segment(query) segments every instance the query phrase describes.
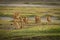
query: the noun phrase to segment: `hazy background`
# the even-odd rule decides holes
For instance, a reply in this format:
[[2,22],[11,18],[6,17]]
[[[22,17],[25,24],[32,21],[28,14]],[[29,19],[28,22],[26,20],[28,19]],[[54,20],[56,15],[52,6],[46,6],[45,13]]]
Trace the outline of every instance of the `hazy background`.
[[60,0],[0,0],[0,4],[5,4],[9,3],[7,4],[15,3],[19,4],[20,3],[28,4],[34,2],[37,4],[37,1],[40,5],[41,2],[52,2],[57,3],[55,2],[59,3],[60,1]]

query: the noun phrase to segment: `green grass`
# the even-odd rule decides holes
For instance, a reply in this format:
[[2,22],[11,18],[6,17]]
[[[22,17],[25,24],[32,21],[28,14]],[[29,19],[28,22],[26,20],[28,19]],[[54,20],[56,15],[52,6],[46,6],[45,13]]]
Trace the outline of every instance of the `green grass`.
[[[24,38],[27,38],[38,37],[38,38],[41,37],[44,39],[44,38],[44,36],[46,40],[46,38],[50,39],[48,37],[52,36],[50,37],[54,37],[54,39],[59,36],[60,36],[60,33],[42,33],[39,31],[38,33],[37,31],[35,32],[33,31],[32,33],[30,30],[29,34],[28,32],[23,32],[23,30],[12,30],[8,31],[0,30],[0,39],[3,40],[10,40],[17,39],[15,40],[19,39],[20,40],[21,37],[22,39],[27,40]],[[46,36],[48,36],[47,38]],[[21,31],[22,31],[22,32],[21,33]],[[43,37],[42,37],[42,36],[43,36]]]
[[[10,7],[4,6],[6,7],[0,6],[0,11],[1,9],[0,14],[0,16],[7,16],[11,17],[13,14],[13,13],[17,12],[16,11],[20,13],[22,16],[28,16],[29,14],[29,16],[33,15],[37,15],[42,16],[45,14],[43,13],[49,13],[51,15],[55,15],[55,16],[57,15],[53,13],[58,12],[60,13],[60,8],[58,7],[54,8],[56,7],[52,8],[48,8],[40,7]],[[55,9],[55,10],[54,11],[54,9]],[[19,11],[17,11],[17,10],[18,10]],[[3,13],[3,11],[4,11],[4,12]]]
[[[42,25],[30,26],[32,27],[29,26],[26,28],[23,27],[22,29],[11,29],[13,30],[8,29],[9,27],[13,28],[15,26],[10,27],[12,26],[8,24],[11,24],[11,22],[1,20],[0,23],[3,25],[0,25],[0,28],[3,28],[1,29],[0,30],[0,39],[4,40],[3,39],[9,40],[10,38],[12,40],[18,38],[16,39],[21,38],[29,38],[39,36],[60,36],[60,25],[54,25],[54,22],[53,25],[45,24],[46,25]],[[4,23],[3,24],[3,22],[4,22]],[[42,24],[43,24],[43,23],[42,22]],[[6,29],[5,30],[5,28],[6,28]]]
[[34,2],[30,3],[26,2],[25,4],[37,4],[48,5],[60,5],[60,3],[58,2]]
[[[2,37],[15,37],[13,36],[24,37],[28,37],[41,36],[49,36],[54,35],[52,36],[56,35],[54,36],[60,35],[60,26],[59,28],[60,25],[42,25],[40,26],[33,27],[29,28],[26,28],[14,30],[0,30],[1,33],[0,34]],[[7,35],[8,36],[6,36],[6,35]]]
[[[9,39],[12,39],[17,37],[23,37],[24,38],[26,37],[27,38],[27,37],[35,37],[35,36],[60,36],[60,25],[55,25],[55,24],[60,24],[60,22],[57,22],[57,21],[53,23],[52,23],[53,25],[49,25],[45,23],[41,23],[46,25],[37,25],[37,26],[32,26],[30,27],[28,26],[28,28],[22,28],[22,29],[12,29],[13,30],[5,29],[5,28],[8,28],[10,27],[13,28],[14,26],[9,25],[12,23],[7,21],[0,20],[0,24],[2,24],[0,25],[0,28],[3,28],[3,29],[0,29],[0,39],[8,39],[9,40]],[[11,16],[11,18],[15,10],[18,10],[21,13],[22,16],[24,15],[24,16],[30,16],[31,17],[31,16],[35,16],[35,15],[41,16],[44,15],[43,13],[45,12],[49,12],[50,15],[58,16],[56,14],[53,13],[58,12],[60,11],[60,8],[40,8],[40,7],[31,7],[30,9],[29,7],[0,7],[0,9],[2,9],[2,10],[0,11],[0,14],[1,16]],[[55,9],[54,11],[53,9]],[[2,8],[3,8],[3,9]],[[4,12],[3,12],[4,11]],[[3,13],[3,14],[2,13]]]

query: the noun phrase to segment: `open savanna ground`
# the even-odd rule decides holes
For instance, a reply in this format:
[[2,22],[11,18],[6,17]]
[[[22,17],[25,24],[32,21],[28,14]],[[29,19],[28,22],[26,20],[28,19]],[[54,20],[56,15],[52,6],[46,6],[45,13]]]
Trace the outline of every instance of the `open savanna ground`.
[[[21,40],[28,40],[29,39],[29,40],[47,40],[48,39],[48,40],[53,40],[54,39],[54,40],[60,39],[60,25],[37,25],[37,26],[31,26],[31,27],[28,26],[29,28],[18,29],[16,30],[16,29],[13,29],[11,30],[12,27],[10,29],[8,27],[10,27],[10,26],[7,26],[7,27],[5,26],[3,28],[5,28],[5,29],[0,29],[0,38],[1,40],[16,40],[19,39],[20,40],[21,39]],[[6,27],[6,28],[5,27]]]
[[9,16],[14,14],[12,13],[19,12],[21,16],[22,15],[26,16],[25,15],[27,16],[28,14],[28,16],[31,15],[35,16],[33,15],[39,15],[40,16],[44,15],[48,13],[52,15],[55,15],[55,13],[59,13],[60,12],[60,8],[58,7],[15,7],[11,6],[13,7],[9,6],[11,7],[7,6],[9,7],[3,6],[1,6],[0,9],[0,16],[4,16],[2,15]]
[[[60,8],[58,7],[24,7],[20,6],[22,7],[18,7],[16,6],[17,7],[13,6],[8,7],[10,6],[7,7],[7,6],[2,7],[4,6],[0,6],[0,39],[3,40],[60,40]],[[54,19],[55,17],[58,18],[52,21],[55,21],[50,23],[44,22],[42,22],[38,24],[36,24],[34,20],[30,20],[28,24],[24,24],[23,22],[23,28],[21,29],[15,29],[15,25],[13,25],[13,19],[12,21],[13,18],[13,14],[17,12],[21,14],[20,15],[25,17],[25,16],[29,18],[29,17],[33,19],[35,19],[31,17],[33,17],[37,15],[37,16],[44,17],[48,15],[52,16],[53,18]],[[12,18],[11,20],[7,18]]]

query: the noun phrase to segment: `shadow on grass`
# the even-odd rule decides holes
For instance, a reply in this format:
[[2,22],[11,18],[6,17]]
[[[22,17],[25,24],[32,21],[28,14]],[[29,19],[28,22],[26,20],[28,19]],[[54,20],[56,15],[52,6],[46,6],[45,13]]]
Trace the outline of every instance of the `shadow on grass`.
[[60,36],[38,36],[34,37],[28,37],[22,38],[24,37],[18,37],[8,38],[0,39],[1,40],[60,40]]

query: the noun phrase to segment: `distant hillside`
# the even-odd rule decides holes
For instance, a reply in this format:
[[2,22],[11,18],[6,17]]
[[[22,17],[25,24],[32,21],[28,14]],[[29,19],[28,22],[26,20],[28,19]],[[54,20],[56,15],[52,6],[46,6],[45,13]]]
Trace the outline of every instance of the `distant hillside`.
[[53,2],[60,1],[60,0],[0,0],[0,2],[5,2],[12,1],[10,2],[14,1],[17,2],[15,1],[19,2],[17,1],[23,2],[21,1],[28,2],[35,2],[44,1]]
[[60,0],[0,0],[0,4],[42,4],[53,5],[60,5]]

